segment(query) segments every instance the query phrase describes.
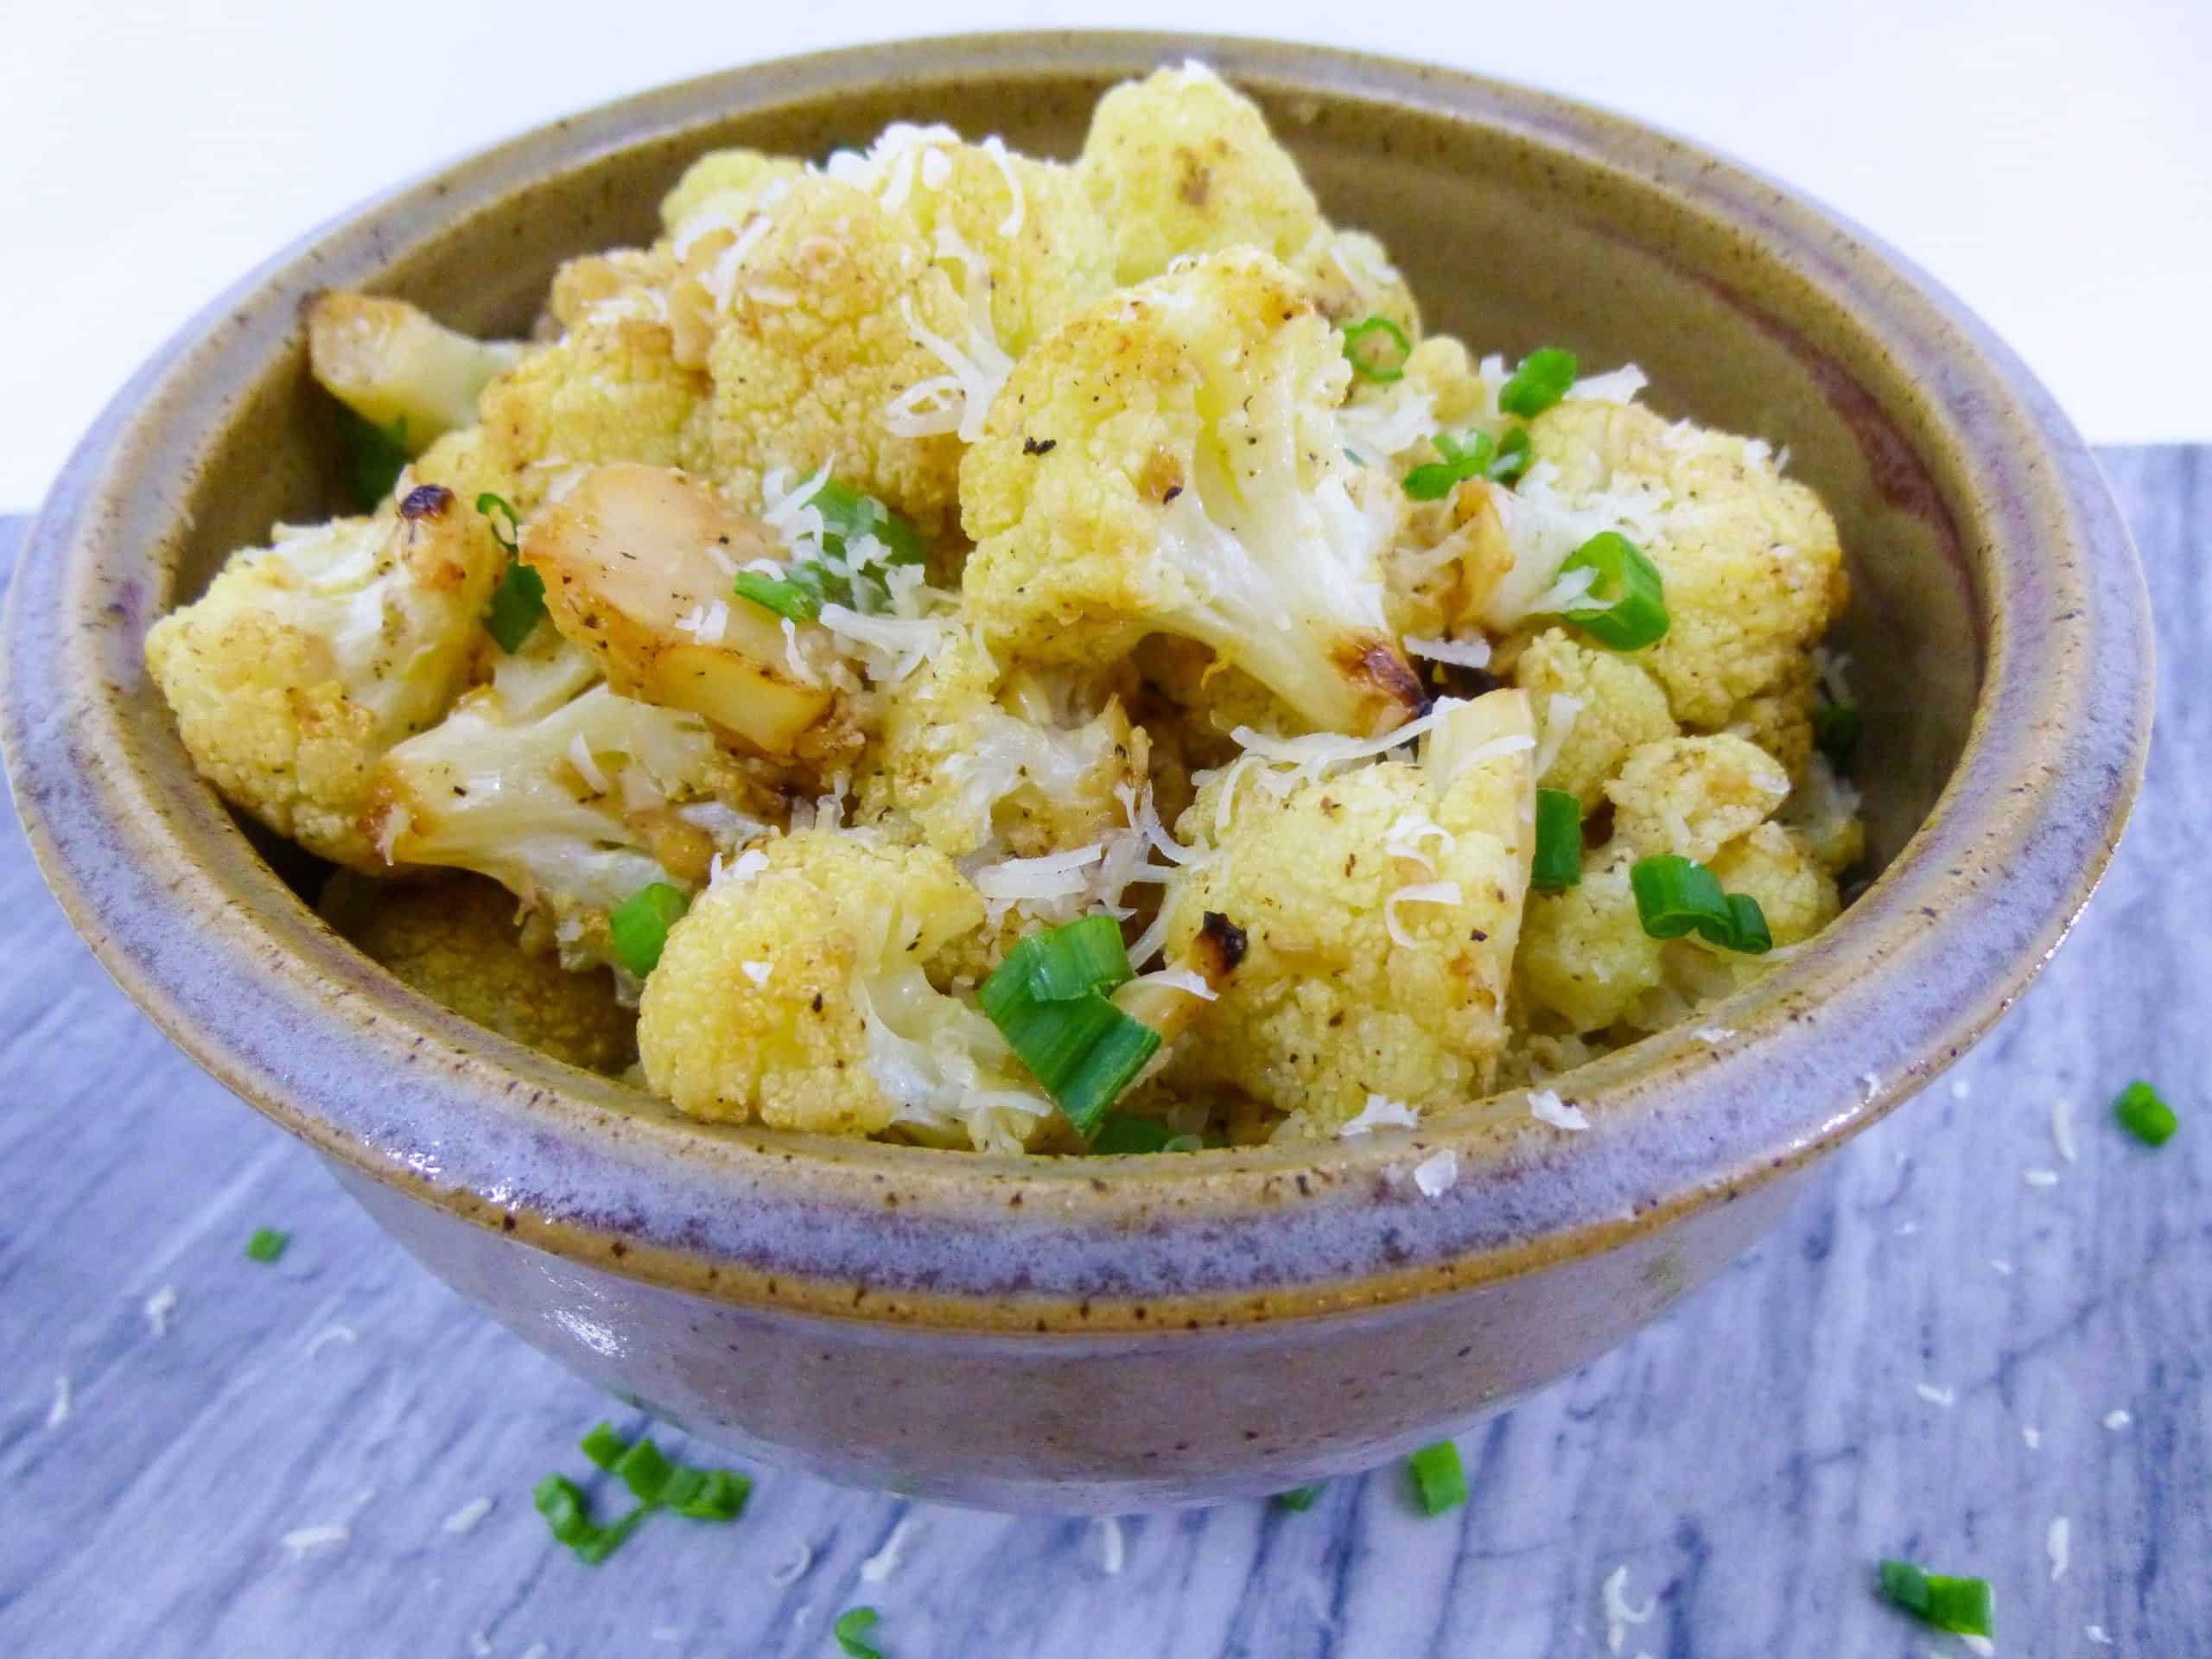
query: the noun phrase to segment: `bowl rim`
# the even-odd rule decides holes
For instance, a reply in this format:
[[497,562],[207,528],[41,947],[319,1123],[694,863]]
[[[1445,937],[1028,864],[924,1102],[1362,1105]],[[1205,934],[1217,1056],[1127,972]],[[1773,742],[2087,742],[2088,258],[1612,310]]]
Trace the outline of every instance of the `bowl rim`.
[[[1327,1315],[1454,1290],[1606,1249],[1794,1169],[1871,1124],[1950,1063],[2024,989],[2088,901],[2122,830],[2146,760],[2152,666],[2148,601],[2125,527],[2084,442],[2020,361],[1955,299],[1857,227],[1738,165],[1641,124],[1567,99],[1463,73],[1331,48],[1174,33],[1034,31],[898,41],[753,64],[623,99],[540,127],[375,198],[275,256],[189,322],[124,385],[73,453],[22,544],[8,604],[0,731],[16,805],[42,873],[105,969],[168,1035],[226,1085],[316,1148],[461,1218],[634,1279],[770,1310],[942,1331],[1137,1336]],[[297,299],[315,288],[359,281],[466,215],[613,151],[684,133],[746,110],[891,83],[935,85],[979,71],[1040,79],[1126,75],[1189,57],[1269,95],[1346,95],[1488,125],[1663,194],[1784,264],[1912,374],[1968,499],[1986,523],[1986,668],[1964,751],[1929,818],[1846,916],[1753,986],[1705,1012],[1718,1043],[1677,1027],[1578,1070],[1569,1092],[1592,1122],[1576,1135],[1536,1124],[1509,1090],[1488,1113],[1351,1141],[1144,1160],[1004,1159],[681,1122],[638,1110],[633,1093],[497,1037],[400,987],[326,929],[264,864],[205,787],[179,793],[141,764],[130,718],[143,628],[167,602],[151,554],[173,534],[195,465],[238,387],[295,335]],[[1448,1157],[1457,1178],[1428,1197],[1411,1172]]]

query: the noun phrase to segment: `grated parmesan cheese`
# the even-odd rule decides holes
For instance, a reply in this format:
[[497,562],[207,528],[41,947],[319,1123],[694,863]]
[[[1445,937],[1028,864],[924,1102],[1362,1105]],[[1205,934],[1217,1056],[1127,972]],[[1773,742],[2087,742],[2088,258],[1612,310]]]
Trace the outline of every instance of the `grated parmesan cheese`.
[[56,1376],[53,1400],[45,1419],[45,1427],[49,1431],[60,1428],[69,1420],[73,1410],[73,1394],[71,1379],[66,1374]]
[[1383,903],[1387,932],[1394,943],[1405,948],[1424,948],[1421,940],[1407,932],[1398,918],[1397,907],[1402,904],[1421,903],[1458,906],[1465,902],[1462,889],[1457,882],[1442,880],[1402,886],[1389,895]]
[[327,1523],[298,1529],[284,1535],[279,1541],[296,1562],[316,1551],[344,1543],[350,1538],[350,1528],[344,1524]]
[[1455,1184],[1458,1177],[1458,1159],[1455,1152],[1447,1148],[1434,1153],[1414,1167],[1412,1173],[1414,1185],[1424,1196],[1433,1198],[1440,1196]]
[[1950,1408],[1955,1405],[1956,1394],[1955,1389],[1923,1382],[1916,1385],[1916,1391],[1922,1400],[1943,1408]]
[[2039,1429],[2031,1426],[2023,1426],[2021,1429],[2022,1439],[2027,1449],[2033,1451],[2040,1449],[2042,1436]]
[[1101,1535],[1102,1569],[1108,1576],[1118,1575],[1122,1572],[1125,1562],[1125,1540],[1121,1520],[1113,1516],[1103,1516],[1097,1519]]
[[1970,1080],[1961,1078],[1953,1081],[1950,1085],[1950,1094],[1955,1100],[1963,1101],[1969,1096],[1971,1090]]
[[1456,846],[1456,836],[1427,816],[1418,812],[1408,812],[1399,817],[1386,829],[1384,850],[1388,855],[1418,861],[1433,875],[1435,862],[1421,849],[1421,842],[1433,838],[1440,843],[1440,850],[1448,852]]
[[2049,1168],[2031,1167],[2023,1171],[2022,1179],[2029,1187],[2040,1189],[2056,1186],[2060,1179],[2058,1173]]
[[721,865],[718,853],[710,866],[710,886],[719,886],[725,882],[740,885],[748,882],[766,868],[769,861],[766,854],[759,849],[752,849],[742,853],[728,865]]
[[163,1285],[145,1300],[141,1309],[154,1337],[157,1338],[165,1337],[168,1332],[169,1316],[178,1303],[178,1295],[173,1285]]
[[466,1503],[447,1517],[442,1523],[442,1529],[448,1534],[465,1535],[472,1532],[493,1507],[495,1500],[489,1496],[480,1496]]
[[2108,1646],[2113,1644],[2113,1639],[2097,1623],[2086,1625],[2085,1633],[2087,1637],[2092,1643]]
[[2063,1515],[2050,1522],[2046,1537],[2046,1550],[2050,1564],[2050,1578],[2054,1582],[2063,1576],[2069,1567],[2070,1556],[2070,1522]]
[[597,765],[582,732],[572,734],[567,753],[572,766],[586,786],[594,795],[604,797],[610,792],[608,780]]
[[2125,1409],[2114,1409],[2105,1415],[2102,1421],[2103,1426],[2107,1430],[2117,1432],[2126,1428],[2133,1421],[2132,1414]]
[[861,1564],[858,1575],[864,1583],[880,1583],[889,1580],[903,1562],[904,1551],[917,1529],[917,1523],[912,1516],[902,1516],[895,1524],[879,1550]]
[[1487,639],[1479,638],[1465,640],[1408,635],[1402,639],[1405,650],[1412,655],[1471,669],[1484,668],[1491,659],[1491,646]]
[[1718,1027],[1701,1027],[1694,1029],[1693,1034],[1695,1038],[1709,1046],[1717,1046],[1732,1039],[1737,1033],[1731,1028]]
[[795,1583],[810,1569],[814,1557],[813,1547],[807,1541],[800,1540],[797,1544],[793,1556],[771,1571],[767,1580],[772,1586],[781,1587]]
[[1605,401],[1623,404],[1631,403],[1649,383],[1647,376],[1633,363],[1604,373],[1579,378],[1563,395],[1565,401]]
[[2072,1122],[2073,1103],[2066,1096],[2054,1098],[2051,1106],[2051,1131],[2054,1142],[2060,1157],[2069,1165],[2078,1161],[2078,1153]]
[[983,139],[981,148],[996,164],[1012,199],[1008,213],[996,227],[1000,237],[1010,238],[1018,233],[1024,221],[1026,207],[1025,193],[1014,170],[1004,143],[997,135],[992,135]]
[[334,1344],[352,1345],[358,1342],[358,1333],[349,1325],[340,1323],[334,1323],[320,1331],[309,1338],[305,1349],[306,1357],[311,1358],[324,1347]]
[[2001,1276],[2011,1276],[2013,1272],[2013,1266],[2007,1258],[1990,1258],[1990,1267]]
[[1656,1612],[1656,1597],[1648,1597],[1640,1608],[1628,1601],[1626,1589],[1628,1569],[1624,1564],[1618,1566],[1601,1585],[1601,1602],[1606,1625],[1606,1647],[1610,1653],[1618,1654],[1623,1649],[1628,1627],[1647,1623]]
[[746,961],[740,963],[741,970],[755,986],[765,986],[772,973],[772,963],[766,961]]
[[1206,1001],[1217,1001],[1218,994],[1196,970],[1178,968],[1158,970],[1137,976],[1128,982],[1133,987],[1157,986],[1181,991]]
[[1538,1121],[1563,1130],[1579,1132],[1587,1130],[1591,1126],[1589,1118],[1580,1109],[1563,1101],[1556,1090],[1546,1089],[1531,1091],[1527,1098],[1530,1113]]
[[1341,1126],[1337,1132],[1339,1138],[1351,1138],[1368,1135],[1377,1128],[1418,1127],[1419,1116],[1405,1103],[1382,1094],[1372,1093],[1368,1096],[1361,1111]]

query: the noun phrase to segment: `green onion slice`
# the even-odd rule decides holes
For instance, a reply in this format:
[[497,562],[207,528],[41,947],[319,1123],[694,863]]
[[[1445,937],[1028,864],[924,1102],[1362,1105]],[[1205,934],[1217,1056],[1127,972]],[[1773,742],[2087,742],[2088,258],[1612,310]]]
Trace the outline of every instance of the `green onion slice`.
[[751,601],[794,622],[811,622],[818,619],[822,601],[818,594],[790,576],[773,578],[756,571],[740,572],[734,581],[735,595]]
[[1533,461],[1532,443],[1526,429],[1516,427],[1507,432],[1498,442],[1496,455],[1489,468],[1489,476],[1493,480],[1509,486],[1517,483]]
[[982,1008],[1046,1092],[1086,1140],[1098,1127],[1107,1109],[1157,1052],[1161,1042],[1160,1033],[1118,1008],[1103,991],[1093,989],[1067,1001],[1043,1001],[1031,994],[1026,972],[1009,976],[1003,962],[979,993]]
[[649,1436],[642,1436],[629,1446],[609,1468],[627,1484],[635,1497],[643,1504],[654,1505],[662,1502],[664,1491],[677,1471]]
[[608,923],[614,951],[622,966],[638,979],[647,977],[658,964],[664,948],[671,926],[688,910],[689,899],[680,889],[665,883],[650,883],[612,912]]
[[1630,868],[1630,881],[1643,931],[1653,939],[1677,939],[1693,931],[1711,944],[1745,954],[1763,955],[1772,949],[1771,937],[1761,907],[1751,895],[1725,893],[1718,878],[1704,865],[1675,855],[1657,855],[1640,860]]
[[832,1632],[843,1653],[850,1659],[883,1659],[882,1653],[864,1638],[879,1621],[879,1614],[874,1607],[861,1606],[846,1611],[833,1623]]
[[485,614],[485,627],[506,654],[512,655],[520,649],[546,614],[543,579],[534,569],[512,558]]
[[1012,964],[1014,973],[1026,976],[1027,993],[1037,1001],[1049,1002],[1072,1001],[1095,990],[1109,990],[1134,977],[1117,919],[1097,914],[1023,938],[1008,953],[999,971]]
[[823,514],[824,550],[834,555],[842,555],[845,540],[871,535],[887,547],[889,563],[912,564],[922,563],[925,552],[919,533],[912,522],[879,500],[833,477],[826,480],[806,502]]
[[1343,349],[1355,373],[1373,383],[1386,384],[1401,380],[1414,347],[1405,330],[1391,320],[1375,315],[1343,327]]
[[1961,1578],[1930,1573],[1913,1563],[1885,1559],[1879,1565],[1879,1585],[1885,1598],[1937,1629],[1957,1634],[1993,1637],[1993,1594],[1989,1581],[1978,1578]]
[[664,1499],[677,1514],[691,1518],[726,1522],[734,1519],[743,1508],[750,1491],[750,1479],[736,1471],[722,1468],[711,1468],[702,1471],[687,1469],[678,1471],[681,1475],[700,1477],[697,1485],[679,1493],[671,1489]]
[[589,1519],[586,1501],[580,1489],[564,1476],[550,1473],[539,1481],[533,1490],[533,1504],[546,1521],[556,1541],[574,1548],[597,1530]]
[[1405,493],[1413,499],[1425,501],[1444,499],[1464,480],[1488,475],[1496,458],[1496,442],[1488,434],[1476,430],[1462,442],[1442,431],[1433,434],[1430,442],[1445,459],[1440,462],[1424,464],[1411,470],[1402,481]]
[[1457,1445],[1447,1440],[1423,1447],[1411,1456],[1408,1466],[1418,1499],[1426,1515],[1433,1516],[1465,1502],[1468,1494]]
[[1814,744],[1839,773],[1847,771],[1861,733],[1861,717],[1856,701],[1824,699],[1815,703],[1810,713]]
[[594,1528],[591,1533],[572,1546],[578,1558],[588,1565],[598,1565],[623,1543],[635,1529],[649,1511],[647,1506],[638,1505],[605,1528]]
[[[511,556],[518,555],[521,521],[510,503],[496,493],[484,492],[478,496],[474,504],[476,512],[486,519],[491,533]],[[505,529],[501,528],[501,519],[505,520]]]
[[1535,842],[1530,884],[1540,893],[1557,893],[1580,884],[1582,863],[1581,804],[1578,797],[1571,792],[1539,787],[1535,798]]
[[2163,1146],[2178,1129],[2178,1117],[2152,1085],[2141,1080],[2132,1081],[2113,1102],[2113,1112],[2120,1125],[2139,1139],[2152,1147]]
[[341,440],[346,452],[347,480],[363,507],[374,507],[390,496],[411,456],[406,441],[406,421],[402,416],[386,426],[378,426],[342,404],[340,410]]
[[1594,535],[1560,564],[1561,575],[1587,567],[1598,574],[1587,597],[1602,602],[1566,611],[1564,619],[1602,644],[1617,651],[1632,651],[1652,644],[1667,635],[1669,625],[1662,574],[1628,538],[1612,531]]
[[1160,1153],[1169,1149],[1170,1141],[1180,1139],[1165,1124],[1157,1120],[1120,1110],[1110,1110],[1105,1114],[1089,1148],[1094,1154],[1109,1155]]
[[249,1260],[260,1263],[274,1263],[285,1253],[291,1236],[288,1231],[261,1228],[252,1233],[244,1252]]
[[607,1470],[613,1469],[630,1445],[608,1422],[601,1421],[584,1436],[579,1446],[587,1458],[598,1467]]
[[1559,403],[1577,379],[1580,362],[1574,354],[1561,349],[1547,347],[1534,352],[1525,358],[1497,395],[1500,410],[1529,420]]
[[1295,1512],[1305,1512],[1311,1510],[1324,1490],[1323,1484],[1314,1484],[1290,1490],[1276,1495],[1274,1501],[1279,1506]]

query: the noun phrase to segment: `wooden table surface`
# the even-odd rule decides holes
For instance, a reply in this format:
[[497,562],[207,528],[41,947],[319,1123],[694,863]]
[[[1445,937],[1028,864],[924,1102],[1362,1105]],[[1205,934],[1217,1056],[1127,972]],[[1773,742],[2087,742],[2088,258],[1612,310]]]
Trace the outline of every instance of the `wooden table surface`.
[[[0,1642],[25,1655],[502,1656],[836,1655],[830,1621],[863,1602],[881,1610],[874,1640],[888,1657],[1039,1656],[1736,1659],[1964,1652],[1881,1606],[1869,1587],[1875,1559],[1894,1554],[1995,1581],[2003,1654],[2177,1656],[2212,1650],[2212,890],[2205,830],[2212,795],[2212,448],[2107,453],[2149,571],[2162,644],[2160,713],[2148,788],[2104,890],[2039,985],[1952,1077],[1847,1148],[1775,1237],[1630,1344],[1462,1441],[1473,1499],[1442,1519],[1420,1519],[1395,1470],[1335,1484],[1307,1514],[1251,1503],[1103,1523],[985,1516],[839,1490],[761,1467],[748,1510],[728,1529],[658,1517],[596,1570],[550,1547],[529,1490],[550,1469],[588,1473],[575,1440],[613,1406],[433,1282],[342,1197],[318,1161],[176,1054],[105,980],[61,920],[9,818],[0,846]],[[2152,1153],[2112,1127],[2106,1103],[2131,1076],[2158,1080],[2184,1117],[2177,1139]],[[247,1236],[264,1224],[295,1235],[273,1268],[245,1259]],[[1645,1622],[1608,1621],[1601,1585],[1624,1567],[1624,1596]],[[887,1576],[861,1570],[897,1534],[904,1543]],[[2059,1101],[2072,1103],[2071,1153],[2053,1133]]]

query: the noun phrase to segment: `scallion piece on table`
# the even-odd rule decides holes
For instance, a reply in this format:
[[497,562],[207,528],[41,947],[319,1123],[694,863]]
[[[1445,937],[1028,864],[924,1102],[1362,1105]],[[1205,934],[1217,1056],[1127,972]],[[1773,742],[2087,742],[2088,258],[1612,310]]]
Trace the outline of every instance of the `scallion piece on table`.
[[571,1546],[579,1560],[588,1565],[598,1565],[623,1543],[642,1522],[649,1511],[649,1506],[639,1504],[608,1526],[594,1528],[590,1534]]
[[1579,361],[1574,354],[1560,348],[1540,348],[1525,358],[1498,394],[1498,406],[1503,412],[1529,420],[1560,402],[1573,384],[1579,373]]
[[1433,1517],[1466,1501],[1467,1492],[1463,1469],[1455,1443],[1447,1440],[1425,1446],[1411,1455],[1408,1466],[1416,1496],[1425,1514]]
[[1930,1573],[1914,1563],[1885,1559],[1879,1565],[1879,1582],[1883,1594],[1892,1603],[1912,1612],[1933,1627],[1955,1634],[1993,1637],[1993,1597],[1991,1585],[1984,1579],[1952,1577]]
[[249,1240],[245,1253],[248,1259],[259,1263],[274,1263],[282,1257],[289,1245],[290,1236],[289,1232],[265,1228],[255,1230]]
[[1557,893],[1580,884],[1582,855],[1581,810],[1579,797],[1567,791],[1539,788],[1535,798],[1535,842],[1530,884],[1540,893]]
[[538,1482],[533,1490],[533,1504],[544,1518],[556,1541],[575,1548],[598,1530],[591,1522],[584,1495],[574,1483],[560,1474],[549,1474]]
[[690,901],[683,893],[670,884],[655,882],[639,890],[612,912],[608,925],[616,957],[631,974],[642,980],[657,966],[665,945],[670,928],[685,913]]
[[840,1615],[832,1626],[832,1633],[842,1651],[850,1659],[883,1659],[882,1654],[865,1638],[879,1621],[879,1614],[874,1607],[861,1606],[851,1609]]
[[585,1435],[580,1444],[580,1448],[590,1461],[601,1469],[612,1470],[627,1450],[629,1443],[607,1422],[602,1421]]
[[406,421],[402,416],[387,425],[378,425],[341,404],[339,414],[342,445],[346,454],[348,480],[361,506],[373,508],[391,495],[410,458],[406,440]]
[[701,1477],[696,1487],[688,1487],[679,1494],[671,1490],[664,1499],[677,1514],[690,1518],[724,1522],[734,1520],[742,1509],[749,1495],[750,1483],[748,1478],[726,1468],[686,1469],[679,1473]]
[[1373,383],[1388,384],[1402,378],[1413,348],[1406,331],[1391,320],[1376,315],[1344,326],[1342,331],[1344,351],[1355,373]]
[[1413,499],[1423,501],[1437,500],[1449,495],[1461,480],[1486,475],[1496,455],[1496,442],[1486,433],[1475,431],[1462,441],[1440,430],[1430,439],[1433,446],[1444,459],[1440,461],[1423,464],[1410,470],[1402,480],[1403,492]]
[[734,594],[794,622],[812,622],[818,618],[822,601],[820,596],[789,575],[773,578],[757,571],[742,571],[734,578]]
[[2145,1144],[2154,1147],[2163,1146],[2177,1130],[2179,1119],[2151,1084],[2137,1079],[2128,1084],[2113,1102],[2113,1114],[2122,1127]]
[[1656,855],[1639,861],[1630,868],[1630,882],[1643,929],[1649,938],[1664,940],[1680,938],[1694,931],[1710,944],[1745,954],[1764,954],[1773,948],[1770,934],[1761,907],[1751,895],[1725,893],[1719,879],[1703,865],[1676,855]]
[[1305,1512],[1311,1510],[1324,1490],[1321,1484],[1314,1484],[1289,1490],[1276,1495],[1274,1501],[1278,1506],[1296,1512]]
[[1652,644],[1667,635],[1669,625],[1662,574],[1627,537],[1615,531],[1603,531],[1586,541],[1560,564],[1561,575],[1586,567],[1598,574],[1586,596],[1589,601],[1563,613],[1565,620],[1611,649],[1630,652]]
[[609,1468],[627,1484],[634,1497],[642,1503],[651,1506],[663,1502],[664,1490],[678,1471],[649,1436],[642,1436],[630,1445]]

